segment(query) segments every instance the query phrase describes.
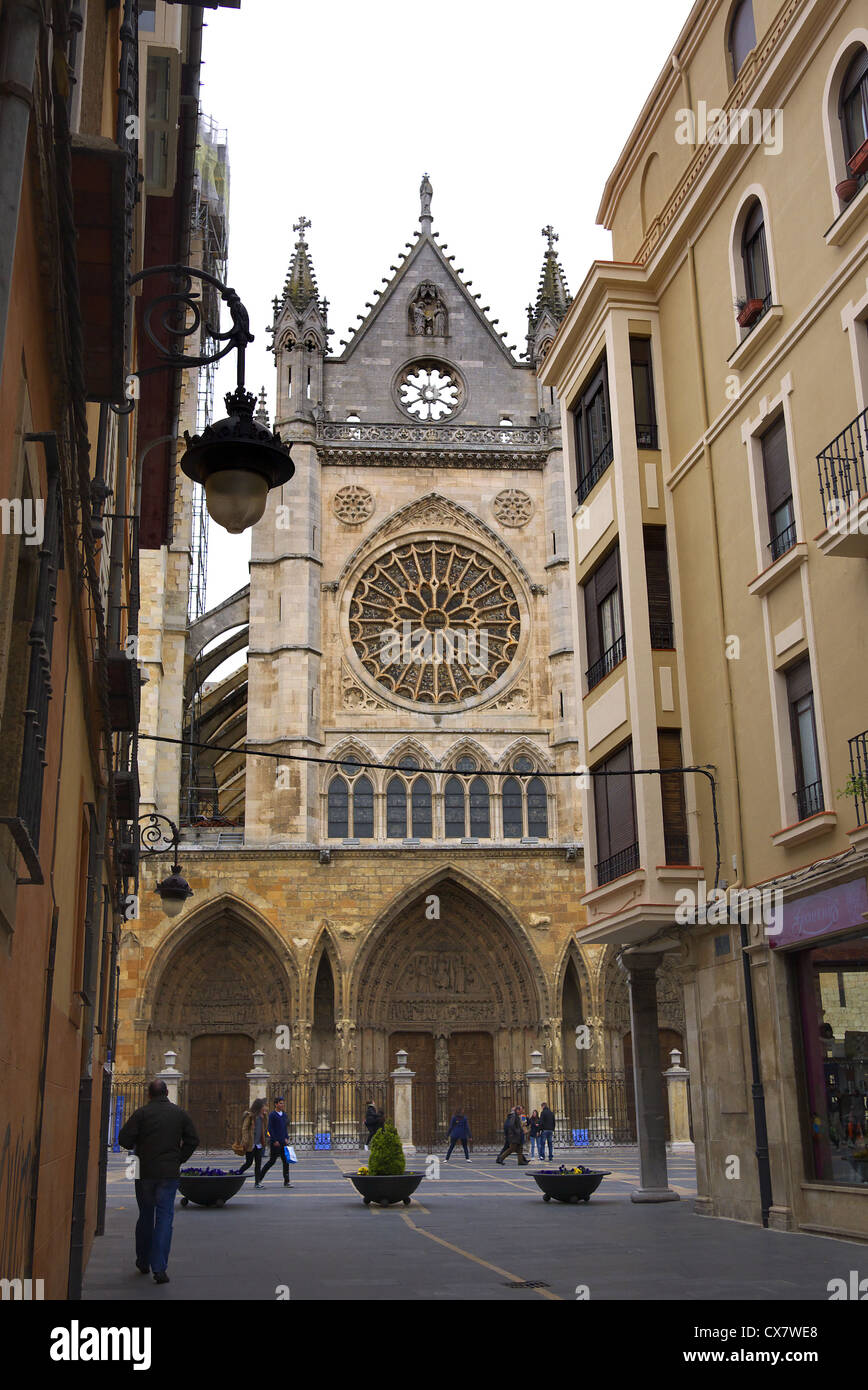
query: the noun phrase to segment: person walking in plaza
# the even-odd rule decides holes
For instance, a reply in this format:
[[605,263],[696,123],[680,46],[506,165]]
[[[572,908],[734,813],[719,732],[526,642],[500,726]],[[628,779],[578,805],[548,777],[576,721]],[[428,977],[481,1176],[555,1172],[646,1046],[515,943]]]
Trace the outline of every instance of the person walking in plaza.
[[260,1187],[267,1173],[279,1157],[282,1162],[283,1169],[284,1187],[291,1187],[289,1176],[289,1164],[285,1150],[289,1142],[288,1120],[284,1108],[284,1097],[276,1098],[275,1107],[268,1116],[267,1131],[270,1142],[270,1159],[262,1168],[259,1182],[254,1185]]
[[367,1130],[367,1135],[368,1141],[365,1147],[369,1149],[375,1133],[385,1126],[385,1116],[383,1110],[378,1108],[370,1101],[367,1106],[364,1122]]
[[522,1120],[520,1107],[515,1107],[510,1111],[504,1126],[504,1132],[506,1141],[503,1148],[497,1158],[496,1163],[503,1165],[506,1156],[512,1153],[516,1154],[519,1166],[527,1166],[529,1160],[523,1156],[523,1144],[525,1131]]
[[244,1173],[253,1163],[254,1167],[255,1187],[261,1184],[262,1161],[268,1133],[266,1103],[265,1098],[256,1098],[249,1109],[242,1116],[241,1141],[245,1151],[245,1163],[238,1170],[239,1174]]
[[545,1101],[540,1114],[540,1131],[538,1141],[538,1152],[540,1160],[545,1157],[545,1147],[548,1146],[548,1159],[553,1160],[553,1135],[555,1127],[555,1114]]
[[450,1143],[445,1158],[448,1162],[457,1142],[461,1142],[466,1160],[471,1161],[468,1149],[468,1141],[471,1137],[469,1122],[463,1110],[459,1108],[453,1116],[450,1123],[449,1134]]
[[155,1284],[169,1283],[167,1268],[171,1244],[175,1196],[178,1190],[181,1166],[198,1147],[199,1137],[188,1114],[169,1101],[166,1082],[154,1080],[148,1086],[148,1103],[134,1112],[120,1130],[118,1141],[121,1147],[135,1151],[137,1162],[136,1167],[135,1192],[139,1215],[135,1230],[136,1266],[143,1275],[152,1270]]
[[[531,1114],[528,1121],[529,1153],[529,1158],[534,1159],[535,1149],[539,1142],[540,1128],[541,1130],[539,1113],[535,1108]],[[540,1148],[539,1153],[539,1157],[543,1156]]]

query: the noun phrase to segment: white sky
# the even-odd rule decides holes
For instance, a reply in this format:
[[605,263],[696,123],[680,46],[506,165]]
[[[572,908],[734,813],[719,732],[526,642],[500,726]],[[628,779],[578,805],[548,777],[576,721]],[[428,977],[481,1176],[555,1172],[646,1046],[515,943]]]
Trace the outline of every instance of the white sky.
[[[228,130],[231,182],[228,280],[249,310],[255,340],[247,352],[247,386],[256,393],[264,384],[273,420],[275,367],[266,346],[272,299],[282,288],[294,241],[292,225],[301,212],[311,219],[308,240],[321,294],[329,299],[334,353],[404,247],[419,231],[419,182],[427,170],[433,186],[434,227],[518,351],[525,351],[526,305],[535,298],[545,244],[539,230],[551,221],[570,288],[574,294],[593,259],[611,256],[610,235],[594,224],[603,186],[692,6],[692,0],[579,0],[463,0],[413,6],[393,0],[242,0],[241,10],[207,10],[201,109]],[[251,533],[237,537],[210,525],[207,603],[212,606],[247,582]],[[223,394],[234,386],[234,356],[218,373],[214,414],[223,415]]]

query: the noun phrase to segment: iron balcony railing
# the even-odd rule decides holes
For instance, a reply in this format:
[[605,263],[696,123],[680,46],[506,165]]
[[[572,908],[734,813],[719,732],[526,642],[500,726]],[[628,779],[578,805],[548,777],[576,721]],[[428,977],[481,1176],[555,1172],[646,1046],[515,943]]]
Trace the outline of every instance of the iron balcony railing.
[[797,788],[794,794],[796,800],[799,822],[824,810],[824,799],[822,783],[817,781]]
[[868,730],[849,740],[849,746],[851,781],[857,817],[857,826],[868,825]]
[[582,503],[587,497],[612,463],[614,454],[613,447],[613,441],[610,437],[604,445],[592,463],[588,472],[580,477],[576,491],[578,503]]
[[817,456],[821,495],[825,524],[839,520],[842,514],[854,501],[868,492],[868,475],[866,471],[866,458],[868,454],[868,408],[859,415],[834,439]]
[[796,544],[796,524],[793,522],[772,538],[768,546],[773,563],[780,558]]
[[639,844],[635,842],[627,848],[598,863],[596,867],[597,885],[601,886],[639,867]]
[[607,674],[625,658],[626,648],[623,634],[586,672],[586,676],[589,692],[604,679]]

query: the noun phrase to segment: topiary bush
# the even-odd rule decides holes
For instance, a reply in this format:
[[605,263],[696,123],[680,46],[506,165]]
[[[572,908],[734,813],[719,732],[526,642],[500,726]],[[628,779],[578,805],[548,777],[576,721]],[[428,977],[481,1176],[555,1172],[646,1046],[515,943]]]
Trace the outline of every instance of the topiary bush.
[[370,1175],[394,1175],[403,1174],[405,1170],[405,1159],[402,1144],[395,1127],[390,1121],[386,1121],[385,1126],[377,1131],[371,1140],[368,1166]]

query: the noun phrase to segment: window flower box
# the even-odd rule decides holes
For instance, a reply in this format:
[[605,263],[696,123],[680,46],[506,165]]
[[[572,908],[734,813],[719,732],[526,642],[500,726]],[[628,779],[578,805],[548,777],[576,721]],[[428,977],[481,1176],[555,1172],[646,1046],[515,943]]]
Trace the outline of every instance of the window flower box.
[[848,161],[848,167],[852,175],[857,178],[868,169],[868,140],[866,140]]
[[762,312],[763,306],[763,301],[759,299],[748,299],[744,303],[737,306],[739,311],[737,317],[738,325],[744,328],[751,328]]

